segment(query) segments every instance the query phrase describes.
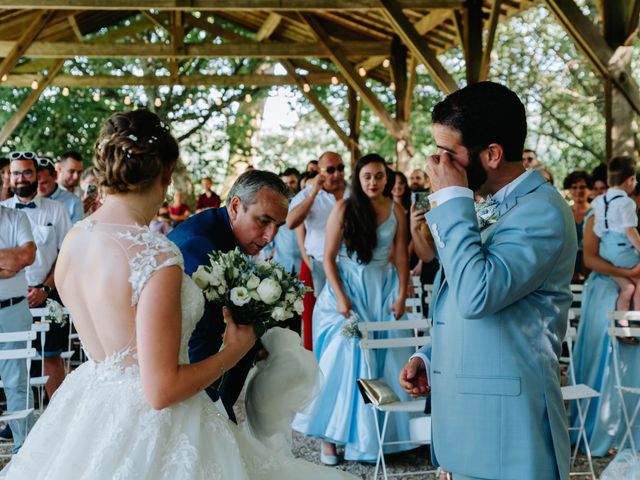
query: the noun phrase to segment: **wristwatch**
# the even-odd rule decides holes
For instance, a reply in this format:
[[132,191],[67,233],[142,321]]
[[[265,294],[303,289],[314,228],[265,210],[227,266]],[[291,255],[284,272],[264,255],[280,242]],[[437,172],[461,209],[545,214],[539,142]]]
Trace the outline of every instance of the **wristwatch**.
[[52,289],[51,287],[43,284],[40,284],[35,286],[35,288],[37,288],[43,291],[44,293],[49,294],[51,293]]

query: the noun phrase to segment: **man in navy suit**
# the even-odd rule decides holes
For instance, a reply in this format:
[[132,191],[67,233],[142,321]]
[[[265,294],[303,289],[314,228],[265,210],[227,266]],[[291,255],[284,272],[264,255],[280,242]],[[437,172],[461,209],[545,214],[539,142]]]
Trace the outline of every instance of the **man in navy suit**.
[[[238,247],[247,255],[256,255],[274,238],[279,228],[285,221],[288,208],[287,187],[276,174],[264,171],[252,170],[241,175],[236,181],[229,192],[227,204],[220,208],[206,210],[191,217],[182,223],[169,234],[169,238],[180,248],[184,258],[185,274],[192,275],[200,265],[209,264],[208,254],[214,251],[228,252]],[[222,338],[225,328],[221,305],[207,301],[204,314],[193,333],[189,343],[189,355],[192,362],[200,361],[218,352],[222,344]],[[221,400],[231,419],[235,421],[233,406],[241,391],[258,349],[254,347],[241,361],[228,371],[219,390],[209,387],[206,391],[214,401]]]

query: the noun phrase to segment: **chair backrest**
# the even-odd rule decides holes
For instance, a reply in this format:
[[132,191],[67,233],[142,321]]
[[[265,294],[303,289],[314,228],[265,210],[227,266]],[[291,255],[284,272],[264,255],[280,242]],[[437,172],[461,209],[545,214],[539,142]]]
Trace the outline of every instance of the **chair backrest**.
[[36,352],[35,348],[32,348],[31,343],[36,337],[36,332],[30,330],[26,331],[20,331],[16,332],[0,333],[0,343],[26,342],[25,347],[24,348],[0,350],[0,360],[30,359],[36,356]]
[[[412,347],[416,349],[423,346],[429,342],[431,338],[427,335],[420,335],[420,332],[428,332],[430,328],[430,320],[422,318],[418,319],[378,322],[364,322],[357,324],[363,336],[360,342],[360,347],[364,349],[401,348]],[[380,332],[403,331],[403,330],[411,333],[405,337],[382,338],[375,338],[374,332]]]
[[577,331],[575,327],[569,326],[565,336],[564,341],[567,345],[568,355],[568,371],[571,384],[576,385],[576,380],[573,357],[573,344],[577,336]]
[[640,326],[631,326],[625,327],[616,325],[616,322],[623,320],[630,322],[640,322],[640,311],[613,311],[608,314],[610,321],[610,326],[608,329],[608,333],[612,338],[625,337],[640,337]]

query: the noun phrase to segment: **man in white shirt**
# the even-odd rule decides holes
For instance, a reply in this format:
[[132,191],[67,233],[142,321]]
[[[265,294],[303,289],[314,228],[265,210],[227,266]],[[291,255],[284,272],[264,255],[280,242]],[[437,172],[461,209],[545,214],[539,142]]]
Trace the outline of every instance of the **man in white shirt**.
[[82,191],[80,187],[80,182],[83,170],[83,163],[81,155],[77,152],[73,151],[69,151],[62,154],[59,161],[56,165],[56,169],[58,173],[58,184],[64,189],[74,194],[80,198],[82,197]]
[[[27,287],[25,268],[35,260],[36,246],[34,242],[29,222],[25,214],[19,211],[0,206],[0,278],[0,333],[27,331],[31,328],[32,320],[26,299]],[[32,408],[33,402],[28,385],[29,372],[23,359],[0,361],[0,375],[2,379],[7,400],[7,412],[23,410],[28,406]],[[14,441],[14,452],[20,448],[33,423],[33,416],[9,422]],[[0,349],[5,350],[24,348],[24,342],[0,343]]]
[[344,179],[344,164],[340,155],[334,152],[324,152],[318,160],[320,172],[315,178],[315,182],[302,190],[291,200],[286,222],[289,229],[293,230],[303,223],[307,229],[304,244],[305,252],[301,252],[303,259],[309,267],[312,273],[315,295],[317,296],[325,285],[326,277],[322,265],[324,250],[326,224],[330,213],[336,202],[348,195]]
[[[72,225],[69,217],[63,205],[55,201],[37,196],[38,183],[37,178],[38,156],[32,152],[12,152],[10,156],[11,187],[16,196],[2,202],[4,206],[22,211],[28,217],[37,249],[35,262],[26,269],[26,278],[29,286],[27,297],[29,307],[34,308],[42,307],[51,296],[55,296],[55,286],[54,275],[56,259],[63,240]],[[64,366],[60,355],[67,345],[67,331],[57,324],[52,324],[49,332],[46,337],[44,362],[45,373],[50,378],[45,386],[49,398],[64,380]]]

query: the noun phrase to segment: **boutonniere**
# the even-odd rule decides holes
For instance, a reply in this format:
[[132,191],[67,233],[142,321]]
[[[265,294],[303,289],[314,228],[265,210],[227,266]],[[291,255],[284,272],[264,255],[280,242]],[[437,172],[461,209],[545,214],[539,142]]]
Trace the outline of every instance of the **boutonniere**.
[[489,195],[485,201],[476,203],[475,204],[476,215],[480,229],[486,228],[491,225],[497,221],[499,217],[498,212],[498,208],[499,204],[492,195]]

